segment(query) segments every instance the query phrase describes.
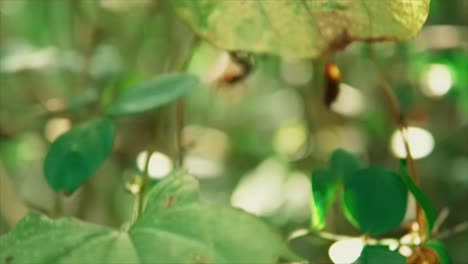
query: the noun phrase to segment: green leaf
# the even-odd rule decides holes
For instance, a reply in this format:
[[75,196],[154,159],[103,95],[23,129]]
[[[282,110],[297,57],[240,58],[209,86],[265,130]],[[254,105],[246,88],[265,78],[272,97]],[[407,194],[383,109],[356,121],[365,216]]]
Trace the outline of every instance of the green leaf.
[[452,262],[450,255],[449,257],[446,247],[439,241],[433,240],[426,243],[425,242],[425,247],[434,250],[437,254],[439,258],[439,264],[451,264]]
[[363,250],[360,257],[354,264],[377,264],[375,263],[382,264],[406,264],[406,258],[400,254],[396,251],[391,251],[385,246],[373,246],[367,245]]
[[312,173],[311,180],[312,191],[311,210],[311,228],[314,230],[318,230],[324,228],[326,223],[326,214],[329,209],[333,203],[335,196],[339,183],[339,178],[333,173],[327,170],[316,170]]
[[175,74],[159,77],[159,78],[144,82],[123,91],[107,108],[107,113],[112,116],[121,116],[139,113],[151,110],[161,106],[165,105],[174,101],[198,85],[198,79],[196,76],[188,74]]
[[397,174],[383,167],[373,166],[356,171],[352,177],[345,178],[344,185],[344,190],[342,199],[345,215],[351,223],[358,227],[363,232],[372,235],[384,233],[389,231],[398,225],[402,220],[406,211],[407,201],[407,190],[400,178]]
[[112,229],[82,222],[72,219],[53,220],[33,214],[26,217],[8,234],[0,239],[0,261],[9,260],[13,263],[153,263],[276,263],[280,257],[287,260],[295,260],[299,259],[286,246],[279,237],[262,221],[240,210],[209,204],[200,203],[198,196],[198,185],[194,178],[182,175],[169,177],[161,181],[149,194],[146,208],[134,225],[127,231]]
[[383,1],[369,0],[305,0],[297,1],[285,0],[265,1],[261,0],[241,1],[230,1],[208,0],[201,1],[185,0],[171,0],[175,9],[197,33],[218,47],[230,50],[240,50],[263,53],[271,53],[287,57],[301,58],[316,57],[344,48],[353,41],[403,41],[414,37],[421,29],[428,15],[430,0],[387,0]]
[[52,143],[46,157],[44,164],[44,170],[45,176],[49,184],[55,191],[59,191],[63,190],[69,193],[73,192],[91,176],[100,166],[105,161],[112,149],[115,131],[115,127],[113,122],[105,117],[101,119],[96,119],[83,123],[60,136],[57,140]]
[[406,168],[406,160],[402,159],[400,163],[400,173],[402,180],[406,186],[413,195],[416,200],[423,210],[425,215],[426,221],[426,237],[429,237],[432,231],[432,229],[437,218],[437,212],[433,205],[429,199],[422,190],[418,187],[409,174]]
[[330,169],[339,175],[341,178],[346,177],[351,177],[355,172],[363,167],[363,165],[359,159],[358,159],[352,154],[342,149],[338,149],[333,152],[330,162]]

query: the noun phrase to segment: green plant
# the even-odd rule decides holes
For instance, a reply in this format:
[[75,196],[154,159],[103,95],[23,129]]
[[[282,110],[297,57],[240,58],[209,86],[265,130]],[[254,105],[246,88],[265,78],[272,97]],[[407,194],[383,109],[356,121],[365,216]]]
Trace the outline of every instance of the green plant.
[[[100,95],[77,108],[86,108],[88,103],[94,105],[93,116],[62,135],[51,144],[44,163],[44,175],[54,191],[70,195],[83,185],[99,168],[111,153],[119,119],[155,111],[175,122],[174,126],[161,127],[152,131],[158,138],[161,129],[173,136],[163,140],[174,141],[176,166],[171,175],[152,186],[149,172],[150,156],[157,149],[150,144],[141,175],[133,175],[126,187],[134,198],[134,214],[129,224],[118,230],[86,223],[73,219],[51,219],[31,212],[8,234],[0,239],[0,261],[7,263],[94,263],[274,263],[280,261],[298,261],[302,258],[290,250],[284,241],[261,220],[236,209],[199,202],[197,181],[183,169],[184,149],[182,139],[182,130],[184,123],[184,95],[200,86],[199,77],[185,72],[193,50],[190,44],[188,55],[170,67],[171,74],[161,74],[156,78],[133,85],[102,91]],[[403,41],[414,37],[420,30],[429,12],[429,0],[402,0],[380,1],[371,0],[285,1],[217,1],[172,0],[172,9],[185,20],[200,37],[233,54],[237,51],[294,58],[305,58],[323,61],[355,41],[368,42],[371,60],[376,69],[392,120],[404,136],[407,132],[407,124],[399,102],[379,67],[372,42]],[[407,139],[405,139],[406,160],[401,160],[399,173],[382,166],[366,165],[352,154],[340,149],[333,152],[327,169],[315,169],[310,177],[312,185],[311,223],[308,234],[316,235],[335,241],[354,240],[363,242],[355,263],[406,263],[407,259],[395,251],[395,247],[411,247],[415,253],[407,261],[418,263],[434,253],[438,262],[449,263],[449,258],[442,244],[432,237],[437,214],[430,201],[418,185],[419,181]],[[327,212],[335,201],[336,195],[340,197],[343,214],[363,235],[356,238],[323,232],[326,222]],[[414,235],[415,240],[407,244],[394,238],[381,237],[399,226],[407,210],[408,190],[417,201],[416,218],[408,235]],[[42,234],[30,236],[39,228]],[[56,208],[56,216],[61,216],[60,208]],[[251,64],[250,59],[237,64]]]

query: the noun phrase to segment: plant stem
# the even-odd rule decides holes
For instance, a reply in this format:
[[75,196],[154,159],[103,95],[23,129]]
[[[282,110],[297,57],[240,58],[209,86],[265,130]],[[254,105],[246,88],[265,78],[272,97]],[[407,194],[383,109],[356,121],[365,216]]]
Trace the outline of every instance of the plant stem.
[[[176,101],[175,106],[175,139],[176,154],[175,155],[175,165],[176,169],[182,168],[183,164],[184,155],[183,138],[182,134],[185,123],[185,107],[184,100],[181,98]],[[188,49],[189,53],[188,55],[176,69],[176,70],[181,71],[185,71],[187,68],[192,58],[194,49],[200,40],[196,35],[194,37],[190,44]]]
[[287,239],[289,241],[302,237],[307,236],[316,236],[326,240],[333,241],[338,241],[346,239],[351,239],[356,237],[332,233],[324,231],[311,231],[307,229],[299,229],[290,234]]
[[468,230],[468,221],[464,221],[464,222],[458,224],[452,228],[448,230],[438,233],[435,237],[434,235],[434,239],[440,240],[448,238],[456,234],[462,233]]
[[[416,185],[420,185],[420,179],[417,173],[414,159],[412,155],[408,139],[407,130],[407,124],[406,119],[404,115],[401,111],[399,102],[391,86],[386,79],[384,75],[382,70],[378,64],[377,59],[376,52],[373,45],[369,44],[371,61],[377,70],[381,88],[385,98],[386,98],[389,108],[390,115],[396,126],[399,130],[402,136],[404,144],[406,155],[408,161],[407,165],[410,173]],[[419,203],[417,203],[416,210],[416,220],[419,226],[419,234],[422,239],[426,238],[425,237],[425,231],[427,223],[424,213]]]
[[185,121],[185,116],[184,109],[185,111],[184,103],[183,99],[178,99],[175,106],[176,110],[176,123],[175,130],[176,128],[175,134],[176,152],[175,167],[178,169],[182,168],[183,164],[184,154],[184,150],[182,140],[183,140],[182,135],[184,125]]
[[136,195],[136,208],[135,219],[143,212],[145,194],[146,193],[149,182],[149,165],[151,156],[153,152],[152,150],[148,150],[143,173],[142,177],[142,181],[140,187],[140,188]]

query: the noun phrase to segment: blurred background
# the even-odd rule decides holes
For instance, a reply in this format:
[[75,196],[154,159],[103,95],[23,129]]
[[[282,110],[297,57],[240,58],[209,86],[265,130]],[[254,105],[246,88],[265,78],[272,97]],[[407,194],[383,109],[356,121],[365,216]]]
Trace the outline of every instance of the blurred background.
[[[0,0],[0,234],[5,234],[29,209],[53,215],[59,207],[63,214],[100,224],[117,227],[129,221],[132,208],[132,197],[123,187],[142,170],[149,145],[154,144],[158,151],[150,156],[149,172],[155,182],[169,174],[173,167],[174,154],[175,108],[169,106],[150,113],[119,119],[113,154],[92,178],[70,197],[55,193],[49,188],[41,171],[49,143],[73,126],[96,115],[119,92],[139,82],[158,75],[184,69],[200,76],[204,84],[186,97],[183,141],[185,150],[184,167],[200,180],[202,196],[211,202],[234,205],[263,218],[285,236],[309,225],[310,188],[309,175],[313,169],[326,166],[331,152],[340,147],[358,155],[367,162],[397,169],[399,157],[405,157],[403,146],[389,116],[370,60],[368,45],[356,43],[331,58],[341,69],[343,75],[340,95],[329,111],[323,104],[323,75],[324,61],[288,60],[268,55],[253,55],[253,68],[248,70],[224,52],[195,37],[188,27],[175,15],[167,1],[143,0]],[[410,125],[409,138],[424,189],[439,211],[449,212],[440,231],[452,230],[468,220],[468,14],[468,0],[431,0],[431,9],[428,21],[417,39],[406,43],[376,44],[379,62],[396,92]],[[329,262],[327,250],[332,242],[312,237],[302,237],[290,242],[299,253],[316,262]],[[468,232],[445,233],[443,240],[456,263],[466,263]],[[338,204],[329,213],[327,231],[355,236],[358,232],[344,220]],[[235,82],[227,81],[240,74],[244,76]]]

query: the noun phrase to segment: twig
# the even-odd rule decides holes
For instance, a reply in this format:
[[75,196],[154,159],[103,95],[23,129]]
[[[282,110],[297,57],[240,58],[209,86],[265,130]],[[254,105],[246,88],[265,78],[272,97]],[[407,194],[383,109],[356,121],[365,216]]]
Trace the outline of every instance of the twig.
[[182,135],[184,125],[185,121],[185,115],[184,110],[185,110],[183,98],[176,101],[176,110],[175,108],[176,114],[176,166],[174,166],[178,169],[182,168],[183,164],[184,154],[184,150],[182,140],[183,140]]
[[[175,167],[178,169],[182,168],[184,156],[185,152],[183,144],[183,136],[182,134],[185,123],[185,107],[184,100],[181,98],[176,101],[175,106],[175,117],[176,121],[175,128],[175,144],[176,150]],[[196,46],[200,40],[196,35],[189,46],[189,53],[188,55],[179,66],[176,67],[176,70],[181,71],[185,71],[187,68],[192,58],[193,54],[193,50]]]
[[432,235],[433,235],[437,234],[440,228],[445,221],[449,215],[450,211],[448,207],[446,207],[442,209],[437,218],[435,221],[434,226],[432,231]]
[[311,231],[307,229],[300,229],[293,232],[288,236],[287,240],[289,241],[294,240],[301,237],[310,236],[314,236],[314,235],[323,239],[331,241],[336,241],[355,238],[355,237],[337,234],[324,231]]
[[135,219],[143,212],[145,193],[146,193],[149,182],[149,167],[151,156],[154,152],[152,150],[148,150],[143,173],[142,177],[142,181],[139,190],[136,194],[136,205],[135,207],[137,208],[136,212]]
[[438,233],[434,238],[440,240],[448,238],[456,234],[464,232],[468,230],[468,221],[461,222],[463,223],[458,224],[451,229]]
[[[378,64],[375,50],[372,44],[369,44],[371,61],[376,69],[379,76],[380,86],[389,106],[390,114],[396,126],[401,133],[403,139],[406,155],[408,161],[407,165],[411,175],[414,181],[417,185],[420,185],[420,180],[416,170],[415,162],[413,156],[412,156],[407,133],[407,123],[405,117],[401,111],[399,102],[391,86],[386,79],[384,75],[382,70]],[[419,202],[416,207],[416,220],[419,226],[419,234],[423,240],[425,237],[425,228],[427,224],[427,220],[421,207]]]

